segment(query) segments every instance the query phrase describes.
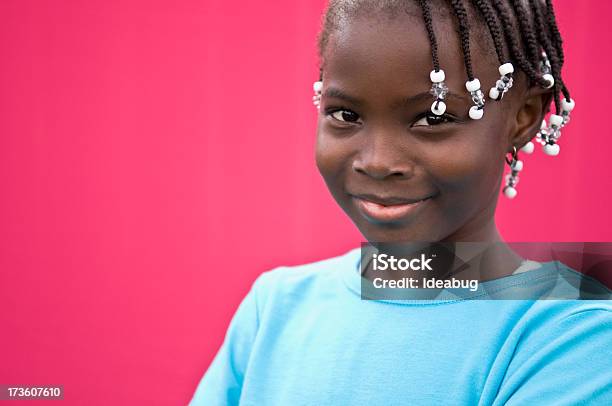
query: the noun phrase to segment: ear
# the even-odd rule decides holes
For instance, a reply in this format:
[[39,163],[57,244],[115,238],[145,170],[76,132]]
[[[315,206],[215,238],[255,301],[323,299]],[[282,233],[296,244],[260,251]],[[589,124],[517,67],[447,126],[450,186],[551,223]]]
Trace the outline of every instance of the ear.
[[520,149],[524,145],[536,135],[540,128],[542,121],[549,110],[552,99],[552,94],[551,89],[544,89],[537,87],[531,87],[525,94],[522,105],[519,109],[516,116],[515,129],[512,134],[509,145],[513,145]]

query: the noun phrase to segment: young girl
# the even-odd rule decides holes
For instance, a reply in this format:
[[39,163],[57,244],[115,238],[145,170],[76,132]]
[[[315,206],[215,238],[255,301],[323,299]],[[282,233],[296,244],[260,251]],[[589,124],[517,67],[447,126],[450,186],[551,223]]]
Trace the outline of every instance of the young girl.
[[[555,291],[561,271],[567,278],[581,278],[556,264],[525,261],[504,244],[493,220],[505,163],[511,168],[501,190],[508,199],[516,196],[521,163],[518,152],[531,153],[536,143],[547,155],[558,155],[560,131],[568,122],[574,103],[561,76],[564,55],[550,0],[420,0],[331,0],[320,36],[321,78],[315,85],[315,103],[319,111],[316,158],[318,167],[333,197],[371,244],[411,242],[492,243],[497,248],[480,257],[479,267],[494,277],[482,278],[478,290],[460,294],[445,290],[432,299],[416,298],[364,300],[363,285],[372,288],[375,279],[370,259],[365,265],[358,247],[339,257],[295,267],[282,267],[261,274],[237,310],[223,344],[192,398],[192,405],[533,405],[612,404],[612,307],[607,301],[551,300],[471,300],[519,286],[552,282]],[[553,100],[555,113],[542,123]]]

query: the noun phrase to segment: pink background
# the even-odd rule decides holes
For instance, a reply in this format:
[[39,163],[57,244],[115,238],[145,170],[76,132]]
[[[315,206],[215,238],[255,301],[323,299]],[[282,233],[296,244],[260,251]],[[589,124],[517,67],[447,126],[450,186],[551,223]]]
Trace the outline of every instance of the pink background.
[[[315,111],[311,103],[311,85],[317,74],[315,38],[324,1],[280,1],[64,1],[3,0],[0,4],[0,349],[0,384],[64,384],[68,404],[186,404],[221,342],[231,315],[257,275],[278,265],[296,264],[339,254],[359,245],[360,235],[328,193],[314,165]],[[526,159],[517,200],[500,202],[497,221],[506,238],[513,241],[611,241],[611,192],[610,172],[612,135],[607,104],[610,97],[609,71],[612,61],[607,21],[612,15],[612,2],[557,0],[558,15],[567,50],[565,76],[578,106],[561,141],[562,153],[555,159],[538,152]]]

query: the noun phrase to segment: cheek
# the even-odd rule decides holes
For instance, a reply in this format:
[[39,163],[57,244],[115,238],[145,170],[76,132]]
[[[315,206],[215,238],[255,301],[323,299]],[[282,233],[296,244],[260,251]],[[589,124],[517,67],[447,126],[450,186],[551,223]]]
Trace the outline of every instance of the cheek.
[[493,191],[498,183],[503,170],[504,160],[503,147],[493,137],[476,139],[478,137],[457,137],[454,141],[443,145],[438,145],[435,149],[431,149],[427,157],[430,173],[444,190],[451,193],[456,192],[469,200],[477,197],[474,195]]
[[348,158],[349,154],[344,143],[327,134],[322,130],[320,124],[317,133],[316,148],[315,153],[316,163],[319,171],[328,184],[333,180],[338,180],[341,174],[344,164]]

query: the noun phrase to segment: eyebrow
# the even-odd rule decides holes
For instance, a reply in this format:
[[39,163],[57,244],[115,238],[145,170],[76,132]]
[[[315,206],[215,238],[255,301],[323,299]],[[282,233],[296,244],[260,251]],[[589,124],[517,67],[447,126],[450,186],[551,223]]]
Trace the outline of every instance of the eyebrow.
[[[362,100],[349,94],[338,88],[334,87],[328,87],[322,96],[326,97],[340,99],[356,105],[363,105],[364,103]],[[433,100],[433,95],[428,91],[426,91],[421,93],[407,97],[400,103],[404,105],[408,105],[426,100]],[[469,102],[468,96],[461,95],[448,91],[446,98],[455,99],[464,102]]]

